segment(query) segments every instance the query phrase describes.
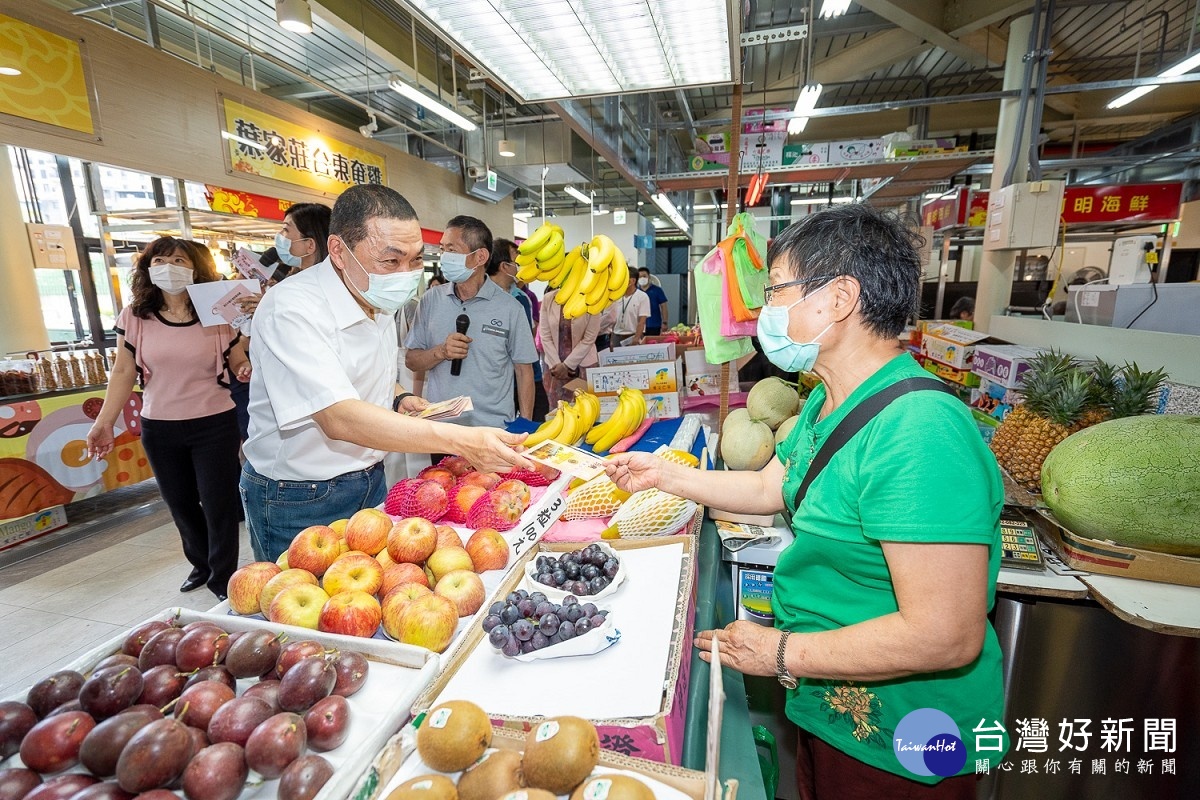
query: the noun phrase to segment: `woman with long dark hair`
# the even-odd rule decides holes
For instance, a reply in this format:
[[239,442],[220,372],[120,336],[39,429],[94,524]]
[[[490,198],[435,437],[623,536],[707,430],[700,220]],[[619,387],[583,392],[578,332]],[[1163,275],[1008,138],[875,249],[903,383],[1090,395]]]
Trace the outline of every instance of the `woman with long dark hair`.
[[138,257],[131,283],[133,297],[117,318],[117,357],[101,410],[86,440],[91,456],[104,459],[114,448],[113,426],[132,393],[136,379],[143,386],[142,442],[162,495],[180,533],[184,554],[193,569],[179,589],[185,593],[206,585],[220,600],[225,598],[229,578],[237,567],[240,500],[238,491],[239,437],[234,407],[225,378],[227,370],[246,381],[251,368],[242,337],[229,325],[201,326],[186,289],[189,284],[221,280],[207,247],[191,241],[164,236],[150,243]]

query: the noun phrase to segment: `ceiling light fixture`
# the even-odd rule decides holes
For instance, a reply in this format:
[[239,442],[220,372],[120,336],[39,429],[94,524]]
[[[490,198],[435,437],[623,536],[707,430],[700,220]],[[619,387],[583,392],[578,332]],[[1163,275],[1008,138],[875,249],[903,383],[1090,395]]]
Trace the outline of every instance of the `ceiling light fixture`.
[[308,0],[275,0],[277,23],[286,30],[299,34],[311,34],[313,29],[311,9]]
[[826,19],[844,15],[848,10],[852,0],[824,0],[819,17]]
[[592,199],[593,198],[572,186],[565,186],[563,191],[577,200],[581,203],[592,205]]
[[671,221],[680,230],[686,234],[689,230],[686,220],[682,216],[669,198],[665,194],[658,192],[651,196],[652,200],[658,207]]
[[808,116],[815,108],[823,88],[822,83],[805,85],[800,93],[793,111],[794,116],[788,122],[787,130],[790,135],[797,135],[803,132],[809,120]]
[[[1118,109],[1151,92],[1160,86],[1156,84],[1137,87],[1121,95],[1106,105],[1106,109],[1111,110]],[[1175,77],[1189,73],[1200,66],[1200,50],[1183,61],[1161,72],[1157,77],[1164,78]]]
[[435,99],[425,94],[418,89],[398,79],[391,79],[388,85],[394,91],[448,121],[469,132],[477,129],[477,125],[466,117]]
[[512,140],[504,139],[499,140],[498,152],[501,157],[513,157],[516,155],[515,144]]
[[0,75],[5,76],[18,76],[22,74],[22,70],[12,67],[3,66],[5,67],[0,67]]
[[246,146],[257,149],[261,151],[266,151],[267,147],[261,143],[245,137],[225,131],[221,131],[221,136],[228,140],[234,141]]

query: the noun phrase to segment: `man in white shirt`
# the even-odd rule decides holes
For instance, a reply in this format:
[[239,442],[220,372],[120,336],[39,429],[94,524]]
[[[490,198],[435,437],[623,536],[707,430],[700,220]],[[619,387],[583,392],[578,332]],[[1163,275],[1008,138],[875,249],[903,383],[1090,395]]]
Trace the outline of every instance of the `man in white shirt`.
[[275,560],[302,528],[326,524],[382,502],[386,493],[382,460],[385,452],[443,452],[462,454],[480,469],[499,470],[530,464],[510,448],[524,438],[489,428],[471,428],[429,422],[393,412],[419,407],[423,402],[396,392],[397,339],[394,312],[414,296],[423,268],[421,230],[413,207],[395,191],[377,184],[349,188],[336,201],[329,224],[328,259],[279,284],[265,295],[256,312],[251,353],[250,429],[240,487],[253,550],[258,560]]
[[616,309],[616,318],[613,330],[612,341],[614,345],[620,346],[641,344],[645,334],[646,321],[650,314],[650,300],[647,294],[637,287],[638,269],[630,267],[629,272],[629,281],[625,295],[612,304]]

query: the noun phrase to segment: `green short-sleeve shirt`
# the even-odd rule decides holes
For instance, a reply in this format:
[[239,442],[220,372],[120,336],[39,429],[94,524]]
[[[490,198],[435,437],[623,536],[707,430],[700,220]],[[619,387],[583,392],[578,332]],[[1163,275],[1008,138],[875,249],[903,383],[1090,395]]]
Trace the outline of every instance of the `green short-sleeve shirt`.
[[[898,611],[898,605],[881,541],[984,544],[989,548],[989,598],[993,598],[1000,559],[999,519],[1004,497],[998,468],[963,403],[944,392],[920,391],[897,398],[841,448],[811,485],[801,509],[791,521],[796,540],[780,556],[774,574],[772,605],[777,627],[798,632],[815,632],[841,628]],[[932,708],[947,713],[956,723],[968,754],[962,773],[974,773],[978,760],[988,759],[995,768],[1007,747],[1007,738],[975,731],[997,728],[1002,716],[1001,654],[995,633],[989,623],[981,653],[973,663],[960,669],[877,682],[856,682],[804,679],[788,695],[786,714],[797,725],[865,763],[924,783],[936,783],[940,777],[915,774],[902,766],[893,749],[893,731],[904,716],[917,708]],[[790,436],[776,450],[786,469],[782,492],[791,501],[816,451],[845,415],[863,399],[896,382],[911,377],[930,377],[905,353],[891,360],[860,386],[827,418],[815,421],[826,396],[822,385],[814,390]]]

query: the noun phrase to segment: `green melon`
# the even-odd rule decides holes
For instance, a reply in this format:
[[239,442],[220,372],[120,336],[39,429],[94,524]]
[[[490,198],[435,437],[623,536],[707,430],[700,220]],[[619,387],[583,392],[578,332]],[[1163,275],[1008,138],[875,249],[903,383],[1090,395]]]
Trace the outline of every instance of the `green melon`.
[[735,419],[733,425],[728,417],[722,429],[719,444],[721,457],[728,468],[735,470],[758,470],[767,464],[774,454],[774,436],[770,428],[763,422],[747,418]]
[[1054,448],[1046,458],[1041,473],[1043,497],[1048,506],[1066,528],[1077,535],[1139,549],[1188,556],[1200,556],[1200,416],[1166,415],[1142,415],[1103,422],[1073,434]]
[[776,446],[781,445],[788,437],[799,418],[799,415],[794,415],[783,422],[776,431],[774,439]]
[[765,422],[771,430],[775,430],[787,419],[797,413],[800,401],[796,387],[777,377],[771,377],[759,381],[752,387],[748,395],[746,407],[751,418]]

